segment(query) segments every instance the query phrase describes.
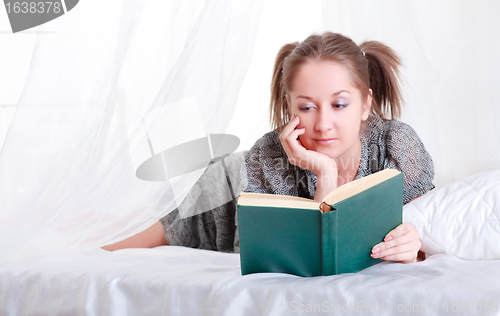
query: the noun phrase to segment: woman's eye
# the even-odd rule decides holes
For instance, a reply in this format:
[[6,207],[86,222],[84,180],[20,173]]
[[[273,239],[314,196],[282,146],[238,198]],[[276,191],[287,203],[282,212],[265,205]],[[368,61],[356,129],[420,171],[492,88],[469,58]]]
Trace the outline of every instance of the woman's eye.
[[299,107],[299,110],[303,112],[306,112],[311,110],[315,108],[315,106],[313,105],[303,105]]
[[347,107],[349,105],[346,103],[334,103],[333,106],[334,108],[339,109]]

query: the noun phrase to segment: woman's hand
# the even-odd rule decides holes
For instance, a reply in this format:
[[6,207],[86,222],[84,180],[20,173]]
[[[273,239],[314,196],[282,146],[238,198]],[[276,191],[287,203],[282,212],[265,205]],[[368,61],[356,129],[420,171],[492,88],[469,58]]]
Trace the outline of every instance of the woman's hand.
[[335,175],[335,183],[337,176],[337,166],[335,160],[322,153],[306,149],[298,138],[301,135],[305,133],[305,128],[300,129],[296,129],[300,122],[300,118],[294,114],[291,120],[284,129],[279,138],[289,159],[290,163],[299,167],[313,172],[319,177],[323,175],[328,175],[332,176]]
[[420,234],[411,223],[403,223],[387,234],[383,241],[372,248],[371,256],[374,258],[380,258],[384,260],[397,261],[404,263],[412,263],[417,261],[417,255],[421,247]]
[[328,156],[324,154],[311,150],[306,149],[298,138],[301,135],[305,133],[305,128],[300,129],[296,129],[300,122],[299,116],[293,115],[291,120],[284,129],[280,136],[280,140],[288,157],[290,163],[299,167],[310,171],[316,174],[317,178],[317,184],[314,199],[316,201],[322,201],[325,196],[332,191],[337,188],[337,183],[338,171],[336,161]]

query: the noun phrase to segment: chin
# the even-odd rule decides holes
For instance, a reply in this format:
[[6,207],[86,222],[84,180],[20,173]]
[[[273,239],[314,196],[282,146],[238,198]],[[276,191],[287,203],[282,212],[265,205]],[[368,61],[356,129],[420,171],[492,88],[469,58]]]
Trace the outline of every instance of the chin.
[[335,146],[319,146],[316,144],[304,144],[304,147],[309,150],[310,150],[326,155],[331,158],[334,159],[338,157],[340,155],[338,150],[336,148],[332,148]]
[[316,148],[312,150],[325,155],[326,155],[331,158],[334,159],[338,157],[339,155],[337,151],[332,149],[320,148]]

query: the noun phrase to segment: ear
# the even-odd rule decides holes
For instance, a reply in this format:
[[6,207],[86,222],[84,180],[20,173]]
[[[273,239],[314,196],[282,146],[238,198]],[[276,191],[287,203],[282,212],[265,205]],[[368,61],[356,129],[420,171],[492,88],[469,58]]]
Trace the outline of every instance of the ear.
[[369,89],[369,93],[364,103],[363,104],[362,121],[366,121],[369,115],[371,110],[372,95],[372,91],[373,90]]

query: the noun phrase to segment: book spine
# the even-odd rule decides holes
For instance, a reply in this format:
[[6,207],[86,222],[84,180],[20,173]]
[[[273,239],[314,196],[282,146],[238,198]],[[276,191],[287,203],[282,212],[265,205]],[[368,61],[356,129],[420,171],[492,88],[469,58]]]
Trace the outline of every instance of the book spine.
[[321,219],[322,221],[321,225],[322,227],[322,275],[330,275],[337,274],[337,234],[338,230],[337,227],[338,223],[337,218],[338,212],[332,208],[330,212],[322,213]]

